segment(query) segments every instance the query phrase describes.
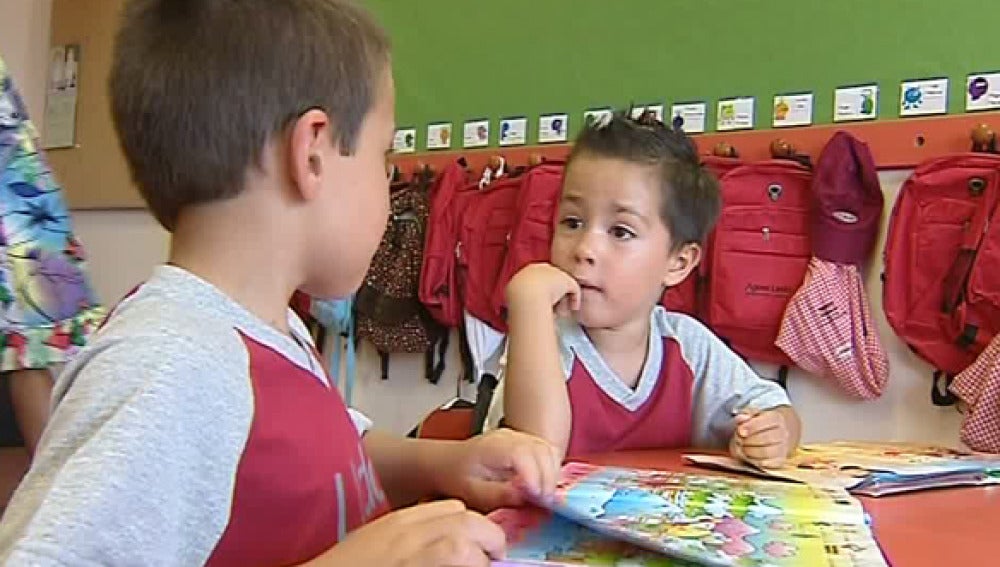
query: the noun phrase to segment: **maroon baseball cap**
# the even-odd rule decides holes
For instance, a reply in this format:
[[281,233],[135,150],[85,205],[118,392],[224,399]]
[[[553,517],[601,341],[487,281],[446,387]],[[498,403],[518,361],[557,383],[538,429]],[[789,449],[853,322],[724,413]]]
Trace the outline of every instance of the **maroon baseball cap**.
[[813,255],[823,260],[844,264],[863,264],[868,258],[877,239],[884,200],[874,161],[867,145],[847,132],[839,131],[834,134],[821,152],[814,170],[812,185],[814,203],[811,218],[811,235]]

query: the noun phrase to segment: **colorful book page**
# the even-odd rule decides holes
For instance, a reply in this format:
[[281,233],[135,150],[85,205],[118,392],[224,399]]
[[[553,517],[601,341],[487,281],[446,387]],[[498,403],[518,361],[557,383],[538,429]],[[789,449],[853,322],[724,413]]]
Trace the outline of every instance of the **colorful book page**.
[[[606,537],[615,540],[660,553],[668,557],[705,565],[769,566],[816,565],[859,566],[884,566],[885,562],[866,524],[866,516],[858,501],[841,489],[645,470],[604,467],[572,463],[565,466],[552,508],[557,514]],[[528,522],[530,535],[511,538],[524,545],[515,545],[511,556],[549,542],[568,541],[542,531]]]

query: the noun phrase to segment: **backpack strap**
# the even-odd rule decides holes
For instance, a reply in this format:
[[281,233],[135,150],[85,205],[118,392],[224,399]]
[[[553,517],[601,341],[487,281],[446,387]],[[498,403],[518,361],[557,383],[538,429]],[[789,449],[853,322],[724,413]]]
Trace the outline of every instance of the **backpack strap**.
[[434,370],[434,359],[435,349],[433,343],[424,354],[424,374],[426,379],[432,384],[437,384],[440,377],[435,375]]
[[[340,385],[340,372],[342,352],[346,350],[346,356],[342,390],[345,403],[350,406],[352,402],[354,385],[356,373],[356,350],[357,346],[355,322],[356,318],[355,310],[356,306],[353,298],[335,300],[313,300],[311,308],[312,314],[333,337],[333,343],[331,348],[329,373],[335,384]],[[322,345],[322,341],[316,343]]]
[[425,353],[425,378],[432,384],[438,384],[444,372],[446,364],[445,358],[450,339],[449,334],[442,330],[433,337],[431,345]]
[[336,383],[340,383],[341,352],[346,350],[343,385],[344,399],[347,406],[351,406],[356,373],[356,342],[353,338],[355,334],[354,319],[352,316],[347,323],[347,329],[339,333],[334,333],[334,341],[331,351],[330,371]]
[[480,379],[477,389],[477,394],[473,410],[473,416],[471,426],[470,435],[475,436],[482,433],[492,401],[493,396],[498,383],[497,377],[490,373],[485,373]]
[[468,342],[468,337],[464,317],[458,327],[460,348],[460,359],[462,367],[460,379],[464,379],[467,383],[476,383],[478,376],[476,376],[476,367]]
[[389,358],[389,353],[381,351],[377,351],[380,359],[381,379],[384,381],[388,380]]
[[437,362],[433,370],[433,374],[434,378],[433,383],[437,384],[444,372],[446,364],[446,356],[450,341],[450,332],[446,329],[440,329],[437,344]]
[[781,365],[778,369],[777,379],[777,383],[787,392],[787,382],[790,369],[789,365]]
[[951,392],[950,387],[954,380],[955,376],[951,374],[947,374],[939,370],[933,374],[931,397],[932,402],[935,406],[944,407],[952,406],[956,404],[958,400],[957,396]]
[[944,280],[944,302],[942,306],[943,313],[952,315],[965,298],[965,287],[980,247],[984,239],[991,218],[997,205],[997,194],[996,183],[990,183],[986,180],[979,177],[973,177],[968,181],[970,193],[974,195],[978,193],[987,192],[984,196],[984,203],[978,208],[965,233],[962,246]]

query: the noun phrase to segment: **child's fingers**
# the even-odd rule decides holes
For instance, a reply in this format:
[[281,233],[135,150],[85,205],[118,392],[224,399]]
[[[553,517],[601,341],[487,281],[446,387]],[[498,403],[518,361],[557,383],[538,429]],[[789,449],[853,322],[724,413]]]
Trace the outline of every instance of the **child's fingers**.
[[782,427],[784,423],[783,418],[778,414],[774,412],[762,412],[742,422],[737,419],[737,430],[739,435],[744,438],[772,429]]
[[[421,530],[425,547],[439,545],[438,540],[452,540],[440,551],[446,551],[456,558],[473,555],[470,550],[479,550],[487,556],[497,559],[502,558],[506,550],[506,537],[502,529],[495,523],[483,516],[474,512],[467,511],[462,513],[437,518],[423,524]],[[462,565],[467,563],[442,562],[447,565],[455,564]]]
[[565,295],[557,302],[555,308],[556,314],[562,317],[568,317],[572,316],[573,312],[579,310],[579,300],[567,295]]
[[581,307],[582,293],[579,284],[573,279],[569,277],[569,287],[566,294],[566,298],[569,300],[569,306],[572,311],[579,311]]
[[464,518],[459,521],[460,528],[464,530],[463,534],[490,557],[496,559],[502,558],[506,552],[506,536],[501,527],[484,516],[471,512],[467,512]]
[[555,312],[557,316],[563,318],[571,316],[571,310],[565,297],[556,303],[555,308]]
[[452,500],[443,500],[417,505],[396,511],[385,517],[386,520],[408,524],[417,524],[435,519],[465,512],[466,508],[464,504],[458,500],[450,499]]
[[778,457],[774,458],[766,459],[758,463],[756,463],[758,467],[765,469],[778,469],[783,468],[787,460],[785,457]]
[[523,444],[511,454],[512,465],[525,490],[534,498],[546,498],[552,494],[558,481],[559,471],[557,461],[554,457],[554,451],[550,444],[540,439],[532,439]]
[[524,490],[531,496],[537,496],[541,493],[543,485],[545,481],[543,477],[544,473],[539,463],[535,453],[535,449],[529,444],[522,444],[513,450],[510,455],[511,462],[511,466],[519,482]]
[[749,447],[744,445],[740,447],[742,454],[748,459],[754,461],[762,461],[770,459],[783,457],[784,449],[783,444],[775,444],[773,445],[766,445]]
[[548,442],[540,441],[543,446],[543,452],[538,456],[542,463],[542,467],[547,473],[541,488],[542,489],[541,496],[547,499],[553,495],[559,482],[561,474],[561,455],[559,450]]
[[[383,529],[392,542],[401,557],[408,557],[423,566],[433,555],[447,550],[452,557],[475,555],[469,551],[479,550],[481,554],[500,557],[505,549],[505,537],[503,532],[496,524],[479,514],[467,510],[462,502],[455,500],[444,500],[410,507],[389,514],[359,529],[359,533],[370,529]],[[429,564],[450,565],[463,565],[448,559]],[[442,547],[441,540],[448,540],[447,547]]]
[[772,428],[754,433],[747,437],[741,439],[740,443],[744,447],[763,447],[781,444],[786,442],[787,434],[782,427],[774,427]]
[[569,307],[571,311],[576,312],[581,309],[581,295],[578,290],[567,295],[569,302]]
[[761,411],[753,408],[747,408],[738,412],[734,417],[735,422],[738,424],[746,423],[757,416],[761,413]]
[[456,538],[443,538],[434,542],[423,551],[419,557],[414,558],[405,564],[405,567],[441,566],[456,567],[488,567],[491,562],[490,557],[481,549],[469,542]]

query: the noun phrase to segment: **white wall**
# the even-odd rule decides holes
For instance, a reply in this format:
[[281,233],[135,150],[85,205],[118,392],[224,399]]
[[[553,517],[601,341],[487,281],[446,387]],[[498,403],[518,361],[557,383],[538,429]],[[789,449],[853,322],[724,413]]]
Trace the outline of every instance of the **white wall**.
[[48,63],[49,24],[51,16],[52,0],[0,0],[0,55],[5,61],[11,73],[17,82],[32,116],[41,117],[44,109],[45,70]]
[[[872,402],[853,402],[830,385],[810,376],[793,373],[789,380],[791,396],[805,423],[805,440],[849,439],[919,440],[958,444],[959,415],[952,409],[934,408],[929,402],[930,368],[915,358],[892,334],[881,311],[880,261],[868,275],[867,283],[879,329],[890,357],[891,378],[883,398]],[[111,303],[138,283],[165,257],[167,237],[147,213],[136,211],[78,211],[74,213],[75,227],[89,255],[93,281],[101,297]],[[422,356],[392,355],[389,381],[381,381],[378,359],[369,347],[362,350],[354,403],[383,427],[403,434],[428,410],[456,395],[457,347],[451,347],[448,372],[438,386],[424,381]],[[39,118],[44,104],[45,70],[51,0],[0,0],[0,49],[27,100],[32,115]],[[887,200],[887,212],[908,172],[885,172],[881,176]],[[73,180],[62,180],[64,184],[72,186]]]

